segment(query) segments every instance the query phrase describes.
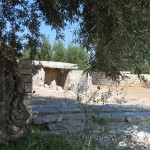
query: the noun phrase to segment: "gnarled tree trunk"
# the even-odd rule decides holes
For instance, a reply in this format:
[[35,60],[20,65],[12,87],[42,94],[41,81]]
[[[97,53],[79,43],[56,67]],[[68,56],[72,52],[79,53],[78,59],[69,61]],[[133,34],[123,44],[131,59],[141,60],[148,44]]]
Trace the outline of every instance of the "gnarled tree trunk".
[[20,75],[17,62],[11,48],[7,46],[2,43],[0,43],[0,142],[4,139],[8,140],[12,140],[23,136],[25,131],[26,120],[28,119],[29,115],[29,114],[25,107],[23,103],[24,95],[24,87],[23,82]]

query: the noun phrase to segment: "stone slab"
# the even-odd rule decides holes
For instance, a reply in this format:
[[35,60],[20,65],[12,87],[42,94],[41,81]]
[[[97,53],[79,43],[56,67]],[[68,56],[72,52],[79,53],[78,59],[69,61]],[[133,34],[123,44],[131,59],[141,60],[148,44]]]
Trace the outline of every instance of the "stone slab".
[[62,135],[64,133],[72,134],[80,132],[84,130],[84,123],[82,121],[78,120],[79,121],[64,121],[60,123],[54,123],[48,124],[48,126],[49,130],[55,132],[53,131],[58,131],[58,132],[62,131]]
[[34,104],[33,106],[32,104],[32,108],[33,110],[37,108],[45,108],[43,104]]
[[78,69],[78,68],[77,64],[75,64],[60,62],[46,61],[33,61],[33,65],[38,66],[43,66],[43,68],[53,68],[68,69]]
[[62,114],[63,118],[63,120],[85,120],[85,114],[83,113],[79,113],[81,114]]
[[32,118],[32,122],[35,124],[43,124],[48,123],[61,122],[62,120],[62,116],[60,115],[42,115],[40,116],[35,116]]
[[27,101],[28,100],[32,101],[32,95],[25,95],[24,97],[24,101]]
[[31,106],[32,105],[32,101],[31,98],[29,99],[24,99],[23,102],[25,106]]
[[72,107],[66,106],[68,107],[61,107],[59,110],[60,113],[68,113],[66,114],[73,113],[80,113],[82,111],[77,107]]
[[93,115],[93,118],[95,122],[103,123],[108,122],[121,122],[136,123],[146,122],[150,121],[150,112],[128,112],[124,113],[104,113]]
[[40,108],[38,107],[33,109],[33,114],[37,114],[35,115],[40,114],[38,115],[52,114],[58,114],[59,112],[60,111],[56,108],[51,107],[53,108],[48,108],[42,107]]
[[75,120],[84,120],[85,118],[85,114],[53,114],[49,115],[34,115],[33,118],[33,123],[36,124],[42,124],[49,123],[58,122],[62,122],[64,120],[72,120],[70,121]]
[[26,106],[31,106],[32,104],[32,96],[30,95],[25,95],[23,102],[25,105]]
[[50,107],[45,107],[45,105],[33,105],[33,108],[34,112],[32,113],[41,115],[44,114],[60,114],[58,113],[63,114],[68,114],[72,113],[70,114],[76,113],[80,113],[81,111],[79,108],[75,107],[67,107],[69,106],[65,107],[61,107],[57,106],[59,107],[54,106],[56,107],[52,107],[48,106]]
[[20,60],[18,64],[19,64],[19,68],[31,68],[32,65],[32,61],[30,60]]
[[31,83],[32,81],[32,75],[22,75],[22,78],[25,83],[27,82]]
[[25,94],[26,93],[32,93],[32,83],[24,83]]
[[123,106],[119,105],[93,105],[89,106],[89,105],[85,107],[84,106],[80,108],[84,111],[85,110],[88,112],[99,112],[106,113],[121,112],[150,112],[150,106],[139,106],[127,105]]
[[32,69],[26,68],[28,69],[24,68],[26,69],[20,69],[20,73],[23,75],[28,75],[32,74]]

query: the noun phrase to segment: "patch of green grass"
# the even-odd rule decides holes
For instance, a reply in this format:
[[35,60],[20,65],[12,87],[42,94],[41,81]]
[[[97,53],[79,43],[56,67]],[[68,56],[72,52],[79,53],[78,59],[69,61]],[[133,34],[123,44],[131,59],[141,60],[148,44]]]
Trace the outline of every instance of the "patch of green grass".
[[28,125],[27,130],[27,134],[25,138],[18,139],[14,141],[4,142],[6,143],[0,144],[0,150],[94,150],[94,143],[92,140],[86,141],[81,142],[81,140],[73,140],[72,143],[68,144],[62,137],[54,135],[49,134],[45,135],[38,134],[42,131],[46,131],[47,130],[46,126],[42,126]]

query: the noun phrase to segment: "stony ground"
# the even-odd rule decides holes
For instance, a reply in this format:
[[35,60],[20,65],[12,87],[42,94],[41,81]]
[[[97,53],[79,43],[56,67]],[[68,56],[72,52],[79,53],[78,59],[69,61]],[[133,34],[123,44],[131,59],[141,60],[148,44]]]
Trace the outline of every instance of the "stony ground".
[[[92,137],[96,143],[95,149],[98,150],[104,149],[105,150],[111,150],[115,145],[118,150],[125,149],[123,150],[130,149],[149,150],[150,148],[150,102],[149,104],[150,96],[150,89],[142,87],[132,87],[126,88],[126,95],[132,99],[138,100],[138,102],[134,101],[127,103],[123,105],[115,104],[96,105],[92,104],[91,105],[81,104],[77,99],[76,95],[72,91],[63,92],[50,90],[49,88],[43,87],[33,86],[33,90],[36,92],[33,95],[33,123],[38,124],[47,124],[51,133],[60,134],[67,138],[73,135],[79,138],[87,139]],[[107,91],[105,86],[102,91]]]

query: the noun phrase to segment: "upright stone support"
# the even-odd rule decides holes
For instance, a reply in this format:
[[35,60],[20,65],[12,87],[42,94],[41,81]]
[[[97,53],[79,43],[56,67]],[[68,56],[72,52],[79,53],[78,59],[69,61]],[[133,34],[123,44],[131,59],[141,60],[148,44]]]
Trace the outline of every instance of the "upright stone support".
[[30,60],[20,60],[19,63],[19,67],[22,78],[22,79],[24,83],[25,96],[23,102],[26,107],[26,108],[30,114],[30,119],[29,117],[28,123],[31,119],[32,115],[32,61]]

